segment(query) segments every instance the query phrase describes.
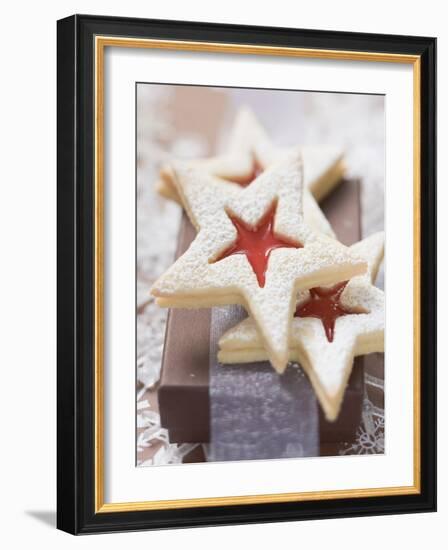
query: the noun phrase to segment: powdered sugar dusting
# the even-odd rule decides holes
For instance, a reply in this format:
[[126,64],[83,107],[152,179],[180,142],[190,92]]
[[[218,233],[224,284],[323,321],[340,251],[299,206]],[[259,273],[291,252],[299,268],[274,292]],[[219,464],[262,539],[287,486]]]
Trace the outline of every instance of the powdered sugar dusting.
[[[261,331],[271,362],[281,372],[286,365],[287,352],[293,296],[297,290],[346,280],[365,271],[366,263],[335,240],[313,232],[304,222],[301,208],[303,193],[302,162],[300,152],[295,151],[282,161],[274,164],[264,172],[248,187],[237,192],[232,188],[220,187],[216,178],[197,170],[186,164],[179,164],[175,167],[176,185],[188,213],[200,233],[185,254],[178,259],[152,287],[153,296],[164,298],[163,305],[181,305],[183,299],[196,296],[209,297],[209,306],[216,305],[215,296],[222,300],[223,295],[240,294],[243,298],[242,303],[249,308]],[[236,239],[236,230],[227,213],[228,209],[249,225],[256,225],[275,200],[277,204],[274,226],[276,232],[289,239],[302,244],[304,248],[294,249],[278,249],[272,252],[269,262],[265,287],[260,287],[253,271],[244,255],[231,256],[221,261],[213,263],[214,259]]]
[[[341,295],[341,304],[351,310],[365,311],[365,313],[340,317],[336,321],[335,333],[333,342],[328,341],[321,320],[314,318],[293,318],[289,346],[289,359],[299,362],[312,371],[311,380],[316,387],[316,392],[328,417],[333,418],[337,415],[343,396],[343,391],[349,376],[355,355],[384,351],[384,293],[371,284],[371,272],[377,269],[383,252],[384,234],[377,234],[350,247],[358,252],[370,250],[366,258],[369,265],[368,274],[352,278]],[[263,340],[254,322],[249,318],[224,334],[220,341],[220,361],[243,362],[247,351],[247,360],[252,361],[254,352],[261,358],[268,358],[263,351]],[[309,291],[299,292],[297,303],[302,303],[309,299]]]

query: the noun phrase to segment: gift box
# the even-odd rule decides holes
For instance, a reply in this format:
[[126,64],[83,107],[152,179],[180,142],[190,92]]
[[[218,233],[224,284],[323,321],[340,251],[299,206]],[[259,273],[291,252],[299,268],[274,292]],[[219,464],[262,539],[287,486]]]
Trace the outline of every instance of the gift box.
[[[364,357],[356,358],[338,418],[335,422],[326,422],[307,377],[299,366],[290,364],[284,374],[278,375],[267,362],[237,365],[220,365],[217,361],[218,341],[222,334],[246,316],[244,309],[238,306],[208,309],[174,309],[169,312],[158,397],[162,427],[168,428],[170,442],[179,443],[193,442],[207,443],[208,460],[264,459],[298,456],[311,456],[332,454],[341,443],[353,440],[360,424],[364,395]],[[360,183],[354,180],[346,180],[329,195],[321,205],[339,240],[348,246],[361,239]],[[195,230],[184,213],[179,234],[176,256],[182,255],[194,238]],[[369,357],[370,364],[375,358]]]

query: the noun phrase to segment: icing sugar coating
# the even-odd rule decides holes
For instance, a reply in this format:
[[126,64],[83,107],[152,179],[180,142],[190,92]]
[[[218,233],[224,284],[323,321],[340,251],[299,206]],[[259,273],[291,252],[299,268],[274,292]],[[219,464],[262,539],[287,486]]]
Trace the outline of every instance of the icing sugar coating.
[[252,163],[250,172],[246,174],[242,175],[230,175],[230,177],[225,177],[223,174],[221,177],[229,182],[238,184],[242,187],[246,187],[252,183],[265,169],[265,166],[260,162],[255,154],[251,150],[250,154],[252,159]]
[[[250,109],[242,107],[238,112],[231,132],[226,153],[210,158],[192,160],[188,162],[189,166],[200,169],[217,177],[225,186],[245,187],[251,184],[263,171],[274,163],[286,158],[292,151],[297,151],[298,147],[283,149],[275,147],[266,132]],[[342,150],[336,147],[313,147],[305,146],[300,148],[303,159],[304,171],[304,213],[307,223],[316,231],[321,232],[332,237],[336,236],[316,201],[316,198],[321,199],[340,181],[344,173],[343,154]],[[161,168],[160,179],[156,185],[160,194],[175,201],[182,202],[176,189],[174,169],[170,164]]]
[[[330,342],[320,319],[310,317],[293,319],[289,346],[289,360],[300,362],[308,375],[327,418],[332,421],[337,418],[346,385],[351,372],[354,356],[384,351],[384,292],[373,285],[384,251],[384,233],[377,233],[352,246],[351,250],[363,257],[369,263],[366,274],[352,278],[339,295],[342,308],[358,312],[345,315],[335,319],[334,340]],[[268,359],[268,355],[263,347],[263,341],[252,318],[248,318],[221,336],[219,358],[222,363],[249,362]],[[298,308],[310,300],[310,291],[298,292]]]
[[[223,186],[217,178],[185,164],[176,165],[176,184],[188,216],[199,232],[190,247],[152,287],[152,293],[157,299],[158,304],[165,307],[209,307],[226,303],[240,303],[250,312],[259,328],[263,343],[271,361],[278,372],[283,372],[287,365],[290,330],[297,291],[347,280],[364,272],[367,263],[337,241],[313,232],[304,222],[302,211],[303,185],[301,156],[295,151],[284,160],[269,167],[248,187]],[[231,212],[249,226],[255,227],[257,223],[266,213],[273,202],[277,203],[273,231],[289,241],[302,244],[303,248],[279,248],[271,251],[265,285],[260,288],[256,276],[244,254],[234,254],[212,264],[209,260],[217,257],[234,243],[237,237],[237,230],[226,212]]]

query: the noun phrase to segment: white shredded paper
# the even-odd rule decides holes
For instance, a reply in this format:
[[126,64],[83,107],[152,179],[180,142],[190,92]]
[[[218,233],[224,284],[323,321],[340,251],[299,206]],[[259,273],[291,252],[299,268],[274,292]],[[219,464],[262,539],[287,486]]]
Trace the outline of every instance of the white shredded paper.
[[[145,429],[137,436],[137,464],[141,466],[182,463],[183,457],[198,445],[184,445],[170,444],[167,429],[161,428],[159,414],[149,409],[149,402],[144,397],[148,390],[154,387],[159,380],[167,315],[167,310],[156,306],[150,294],[150,286],[169,266],[173,261],[180,221],[181,211],[178,205],[159,196],[154,187],[160,166],[172,157],[171,151],[175,151],[176,156],[195,156],[204,154],[204,143],[194,136],[176,138],[170,120],[169,105],[171,94],[170,90],[146,85],[139,85],[137,107],[138,111],[137,122],[138,155],[137,160],[137,281],[136,289],[137,325],[137,429]],[[161,445],[151,459],[142,461],[138,457],[144,449],[156,445]]]

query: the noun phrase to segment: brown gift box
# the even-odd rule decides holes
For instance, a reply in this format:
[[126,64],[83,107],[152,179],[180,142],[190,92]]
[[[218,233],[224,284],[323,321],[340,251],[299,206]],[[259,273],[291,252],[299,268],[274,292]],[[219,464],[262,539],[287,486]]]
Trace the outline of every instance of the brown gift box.
[[[167,326],[160,384],[158,390],[158,399],[162,426],[168,429],[171,443],[194,442],[210,442],[210,424],[209,361],[211,309],[190,310],[182,309],[174,309],[169,312]],[[320,455],[332,454],[336,444],[352,440],[360,423],[364,391],[364,360],[361,356],[355,360],[355,365],[346,390],[343,404],[337,422],[327,423],[319,407],[319,425]],[[347,245],[353,244],[361,238],[360,186],[358,181],[343,181],[327,198],[321,206],[340,241]],[[195,230],[184,213],[179,236],[176,257],[182,254],[188,247],[195,235]]]

